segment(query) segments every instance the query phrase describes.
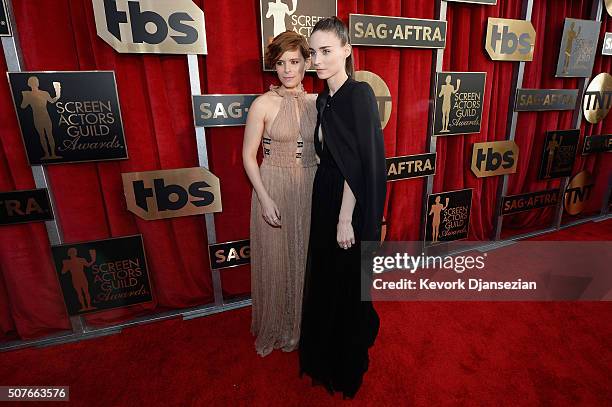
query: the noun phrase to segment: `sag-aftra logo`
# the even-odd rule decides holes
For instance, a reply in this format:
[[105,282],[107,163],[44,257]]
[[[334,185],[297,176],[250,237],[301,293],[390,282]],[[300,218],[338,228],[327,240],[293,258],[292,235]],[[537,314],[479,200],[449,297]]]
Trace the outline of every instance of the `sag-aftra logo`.
[[97,32],[100,37],[117,51],[121,53],[198,54],[206,54],[207,50],[204,17],[204,12],[190,0],[92,0],[94,9]]
[[533,26],[530,21],[496,18],[488,18],[487,33],[485,45],[486,50],[492,60],[515,61],[532,61],[534,48],[536,39],[536,33]]

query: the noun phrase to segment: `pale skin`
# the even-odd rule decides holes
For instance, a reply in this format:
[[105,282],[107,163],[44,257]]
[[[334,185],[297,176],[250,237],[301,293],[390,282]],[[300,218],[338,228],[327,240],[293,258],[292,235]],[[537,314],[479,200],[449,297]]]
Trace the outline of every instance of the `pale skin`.
[[[326,80],[331,98],[348,78],[345,68],[346,59],[351,55],[351,47],[349,43],[342,45],[340,39],[334,32],[320,31],[316,31],[311,36],[309,40],[310,44],[310,52],[312,65],[316,69],[317,75],[320,79]],[[342,202],[337,227],[337,242],[339,246],[345,249],[352,247],[355,243],[355,237],[352,225],[352,217],[356,202],[356,198],[347,181],[345,179],[343,190]]]
[[[281,214],[278,206],[270,196],[264,187],[257,159],[257,153],[260,147],[263,135],[268,133],[280,109],[282,98],[275,93],[267,93],[258,97],[251,106],[248,113],[244,136],[242,154],[244,168],[252,184],[258,198],[261,207],[264,220],[273,227],[281,227]],[[298,49],[284,52],[274,66],[278,77],[283,87],[290,92],[297,91],[304,77],[305,72],[310,65],[310,59],[305,59]],[[316,94],[305,96],[312,101],[316,100]]]

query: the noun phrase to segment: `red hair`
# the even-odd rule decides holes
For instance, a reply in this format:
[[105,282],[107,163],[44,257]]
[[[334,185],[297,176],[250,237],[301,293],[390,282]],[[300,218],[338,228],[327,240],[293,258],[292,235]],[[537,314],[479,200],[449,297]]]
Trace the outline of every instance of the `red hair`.
[[272,68],[285,52],[298,50],[305,60],[310,57],[308,44],[306,38],[302,35],[293,31],[285,31],[274,38],[271,43],[267,46],[264,58],[265,66]]

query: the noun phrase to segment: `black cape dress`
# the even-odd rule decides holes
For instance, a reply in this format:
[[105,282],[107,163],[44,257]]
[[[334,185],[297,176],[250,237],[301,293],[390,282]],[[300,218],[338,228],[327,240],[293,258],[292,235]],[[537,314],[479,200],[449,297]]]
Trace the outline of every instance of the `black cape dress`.
[[[314,384],[321,384],[331,393],[341,391],[345,397],[355,397],[369,364],[368,349],[373,345],[379,329],[379,318],[369,298],[362,302],[361,285],[365,273],[361,270],[360,241],[379,241],[386,191],[386,173],[383,137],[375,95],[368,83],[356,81],[349,77],[333,96],[326,90],[317,97],[318,118],[315,133],[315,147],[320,160],[315,177],[313,189],[310,236],[305,279],[299,352],[300,360],[300,376],[307,372]],[[340,248],[336,239],[337,227],[345,179],[356,197],[352,220],[356,243],[349,250]],[[319,142],[318,127],[322,125],[323,141]]]

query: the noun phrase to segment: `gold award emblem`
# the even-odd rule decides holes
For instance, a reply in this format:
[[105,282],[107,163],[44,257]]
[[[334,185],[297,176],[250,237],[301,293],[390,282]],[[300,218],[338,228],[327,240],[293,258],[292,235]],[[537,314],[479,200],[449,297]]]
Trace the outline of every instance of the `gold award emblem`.
[[384,129],[389,121],[392,109],[392,99],[390,91],[388,87],[382,78],[376,74],[368,71],[357,71],[355,74],[355,80],[366,82],[372,87],[377,101],[381,124],[381,128]]
[[589,171],[585,170],[575,175],[569,183],[564,196],[564,206],[567,213],[571,215],[578,215],[585,209],[586,203],[589,200],[594,183],[593,178]]
[[605,6],[607,11],[610,16],[612,16],[612,0],[605,0]]
[[532,61],[536,37],[535,29],[530,21],[489,17],[488,21],[485,47],[487,52],[492,60],[511,61]]
[[607,73],[600,73],[590,82],[584,96],[583,105],[583,111],[585,119],[590,123],[594,124],[598,123],[606,117],[612,105],[612,76]]

